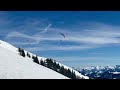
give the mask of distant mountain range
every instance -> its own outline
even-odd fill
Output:
[[[90,79],[120,79],[120,65],[117,65],[113,66],[104,66],[106,67],[98,66],[92,66],[88,68],[81,69],[77,69],[78,71],[84,75],[88,76]]]

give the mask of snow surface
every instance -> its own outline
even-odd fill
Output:
[[[16,52],[16,54],[18,50],[19,49],[10,44],[4,41],[0,40],[0,46],[13,52]]]
[[[120,74],[120,72],[112,72],[110,73],[116,74]]]
[[[64,66],[64,68],[69,69],[72,71],[73,70],[77,76],[78,78],[89,79],[89,77],[87,76],[82,75],[82,74],[75,70],[67,66],[60,63],[59,64],[60,66]],[[58,63],[57,61],[56,63]]]
[[[67,77],[52,70],[43,66],[37,64],[33,62],[34,61],[30,58],[26,57],[25,58],[19,55],[18,54],[18,48],[17,48],[10,44],[4,41],[0,40],[0,58],[1,56],[0,63],[0,78],[16,78],[20,79],[29,78],[33,79],[37,78],[42,79],[68,79]],[[68,67],[71,71],[73,70],[77,76],[78,77],[85,79],[89,79],[89,77],[83,75],[77,71],[69,67],[58,62],[60,66],[64,66],[64,68],[68,69]],[[46,58],[38,56],[39,62],[42,58],[42,60],[46,60]],[[34,54],[29,52],[29,53],[31,57],[32,55],[37,56]],[[28,51],[23,50],[25,51],[26,54]]]
[[[32,61],[31,59],[22,57],[23,56],[18,55],[18,53],[15,53],[12,49],[16,50],[15,49],[15,48],[11,46],[7,46],[9,44],[3,43],[6,45],[0,45],[0,79],[69,79],[69,78],[52,70],[43,66],[37,64]],[[5,50],[6,46],[8,49],[8,51],[6,48]],[[1,44],[1,40],[0,42]],[[5,48],[3,48],[4,46]]]

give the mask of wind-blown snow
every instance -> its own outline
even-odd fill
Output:
[[[25,78],[32,79],[67,79],[69,78],[52,70],[43,66],[37,64],[33,62],[34,61],[30,58],[26,57],[25,58],[19,55],[18,54],[18,48],[15,47],[8,43],[1,40],[0,41],[0,59],[1,57],[0,62],[0,77],[1,79],[6,78],[6,79],[9,78],[17,79],[15,78],[22,79],[27,79]],[[64,66],[64,68],[68,69],[68,67],[71,71],[73,70],[78,77],[86,79],[89,79],[89,77],[83,75],[77,71],[67,66],[60,63],[59,62],[60,66]],[[46,60],[46,58],[38,56],[39,61],[40,60],[43,59],[41,60]],[[30,56],[35,55],[36,57],[36,55],[29,52]],[[27,51],[24,52],[27,53]]]

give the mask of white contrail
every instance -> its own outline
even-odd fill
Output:
[[[46,33],[48,30],[52,25],[53,24],[50,24],[44,29],[43,33]]]

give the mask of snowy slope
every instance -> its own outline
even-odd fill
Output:
[[[37,64],[32,61],[31,59],[22,57],[23,56],[18,55],[14,50],[16,50],[14,47],[10,46],[9,47],[7,43],[4,43],[5,45],[1,45],[0,43],[0,59],[1,57],[0,62],[0,79],[68,79],[68,78],[50,69],[43,66]],[[8,48],[10,49],[6,49],[6,47]],[[11,49],[15,49],[13,50]],[[1,40],[0,42],[1,43]],[[3,44],[3,41],[2,43]]]
[[[4,41],[0,40],[0,47],[2,47],[16,53],[18,53],[17,50],[18,52],[18,48],[15,47],[8,43]]]
[[[116,74],[120,74],[120,72],[112,72],[110,73]]]
[[[15,78],[17,74],[18,75],[18,78],[57,78],[55,79],[64,78],[68,78],[52,70],[40,65],[38,65],[35,63],[33,63],[32,59],[27,57],[25,57],[25,58],[18,55],[18,48],[15,47],[8,43],[1,40],[0,41],[0,58],[1,56],[2,60],[0,60],[0,74],[1,74],[3,70],[3,73],[5,73],[4,70],[7,71],[6,75],[8,75],[6,78],[13,78],[12,76],[9,77],[9,74],[8,73],[12,71],[15,73],[16,73],[16,75],[13,75],[11,72],[11,74],[10,74],[11,76],[12,74]],[[75,73],[78,77],[82,78],[81,77],[85,79],[89,79],[89,77],[83,75],[77,71],[72,69],[72,68],[69,67],[58,62],[60,66],[61,65],[65,67],[64,68],[68,69],[69,68],[72,72],[72,70],[76,72]],[[46,58],[38,56],[39,61],[40,60],[43,59],[41,60],[46,60]],[[29,52],[30,56],[35,55],[33,56],[37,56],[34,54]],[[19,75],[20,75],[22,76],[19,77]],[[27,53],[27,51],[24,52]],[[2,65],[6,64],[5,65],[5,66]],[[9,66],[10,68],[7,67]],[[32,74],[33,72],[34,74]],[[33,75],[35,74],[35,76]],[[1,75],[0,77],[1,79]],[[17,67],[18,66],[20,67]],[[9,70],[10,69],[12,70]],[[57,75],[54,75],[55,74]]]
[[[78,78],[89,79],[89,77],[87,76],[82,75],[82,74],[75,70],[69,67],[58,62],[55,63],[59,63],[60,66],[64,66],[64,68],[69,69],[72,71],[73,70]]]

